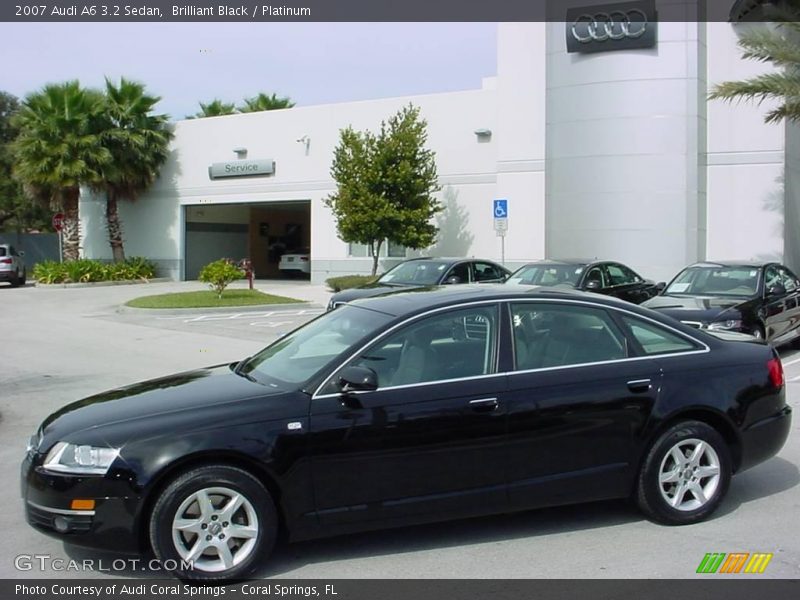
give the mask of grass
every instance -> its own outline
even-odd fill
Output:
[[[241,289],[225,290],[221,299],[212,291],[197,291],[145,296],[134,299],[126,303],[127,306],[138,308],[163,309],[231,307],[300,303],[304,301],[291,298],[263,293],[257,290]]]

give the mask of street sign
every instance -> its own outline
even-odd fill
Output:
[[[55,230],[59,232],[63,230],[63,227],[65,215],[62,213],[55,213],[52,218],[52,226]]]
[[[505,236],[508,229],[508,218],[499,218],[494,220],[494,228],[498,236]]]
[[[495,199],[493,202],[493,213],[494,219],[508,219],[508,199]]]

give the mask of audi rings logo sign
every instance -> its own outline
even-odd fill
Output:
[[[566,31],[568,52],[580,52],[584,53],[655,47],[657,22],[654,1],[608,5],[597,5],[589,7],[575,8],[567,10]]]

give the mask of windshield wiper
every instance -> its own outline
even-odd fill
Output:
[[[240,361],[234,366],[232,370],[234,374],[238,375],[247,379],[250,381],[258,383],[254,377],[248,373],[243,372],[243,367],[247,364],[251,357],[247,357]]]

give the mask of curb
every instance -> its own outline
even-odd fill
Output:
[[[44,284],[39,282],[35,282],[34,287],[38,288],[47,289],[72,288],[103,287],[125,285],[145,285],[153,283],[164,283],[174,281],[170,278],[155,278],[144,281],[140,280],[106,281],[96,282],[61,283],[51,284]]]
[[[325,309],[324,305],[311,302],[306,302],[302,303],[272,304],[243,306],[191,308],[171,309],[145,308],[132,307],[124,305],[119,305],[116,309],[116,313],[124,313],[158,315],[174,315],[206,313],[225,313],[238,314],[252,312],[268,312],[295,311],[307,309]]]

